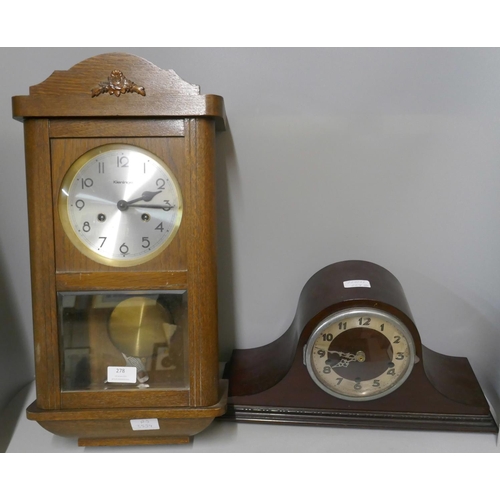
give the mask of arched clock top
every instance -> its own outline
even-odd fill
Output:
[[[44,81],[39,84],[30,87],[30,95],[58,94],[87,94],[102,82],[106,81],[113,71],[119,71],[129,79],[144,87],[150,87],[150,92],[157,93],[166,93],[182,95],[200,95],[200,89],[198,85],[191,84],[181,79],[175,71],[162,69],[145,59],[131,54],[121,53],[108,53],[91,57],[76,64],[67,70],[56,70]]]
[[[160,117],[164,118],[189,117],[203,117],[215,119],[216,130],[226,130],[226,120],[223,98],[217,95],[200,94],[200,86],[183,81],[173,70],[165,70],[138,56],[122,53],[108,53],[89,58],[64,71],[54,71],[45,81],[30,87],[29,96],[13,96],[13,117],[21,121],[26,118],[124,117]]]

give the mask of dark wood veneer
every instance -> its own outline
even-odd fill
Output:
[[[468,431],[481,432],[499,432],[479,384],[467,359],[438,354],[423,346],[401,285],[393,275],[378,265],[361,261],[346,261],[323,268],[309,280],[301,293],[295,318],[289,329],[278,340],[259,348],[234,351],[223,376],[229,380],[228,413],[222,418],[245,422],[288,423],[310,425]],[[319,388],[310,377],[303,361],[303,349],[315,326],[333,312],[357,306],[377,307],[401,318],[412,334],[416,348],[417,361],[410,376],[400,388],[384,397],[370,401],[347,401],[331,396]],[[344,288],[343,280],[369,280],[372,288]]]

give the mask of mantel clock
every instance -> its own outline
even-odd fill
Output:
[[[325,267],[310,278],[300,296],[294,321],[283,335],[268,345],[251,349],[235,349],[224,371],[229,381],[228,411],[222,418],[245,422],[290,423],[302,425],[484,432],[498,433],[498,428],[486,399],[467,359],[436,353],[423,345],[401,284],[389,271],[371,262],[353,260],[341,262]]]
[[[218,361],[215,232],[215,134],[226,127],[223,100],[220,96],[200,94],[199,87],[181,80],[172,70],[162,70],[144,59],[129,54],[113,53],[92,57],[65,71],[55,71],[47,80],[30,88],[30,95],[13,97],[13,116],[24,122],[31,266],[37,400],[27,409],[27,416],[54,434],[77,437],[80,446],[185,443],[226,411],[227,386],[219,377]]]

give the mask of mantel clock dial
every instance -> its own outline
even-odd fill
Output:
[[[183,81],[173,70],[162,70],[146,60],[126,53],[103,54],[80,62],[66,71],[55,71],[47,80],[30,88],[30,95],[13,97],[13,116],[24,122],[32,279],[33,320],[37,400],[27,408],[27,417],[58,436],[76,437],[80,446],[186,443],[226,410],[227,382],[219,378],[215,233],[215,132],[226,129],[223,97],[201,94],[199,87]]]
[[[397,317],[377,309],[369,308],[353,308],[340,311],[329,316],[315,328],[304,349],[304,358],[310,376],[319,387],[332,396],[351,401],[367,401],[383,397],[392,392],[402,385],[411,373],[415,360],[415,348],[412,336],[408,329]]]
[[[245,422],[291,423],[303,425],[486,432],[498,432],[498,428],[479,384],[466,358],[451,357],[434,352],[423,345],[401,284],[389,271],[371,262],[353,260],[332,264],[317,272],[305,285],[300,296],[294,321],[283,335],[268,345],[246,350],[235,349],[223,375],[229,380],[228,412],[221,418]]]

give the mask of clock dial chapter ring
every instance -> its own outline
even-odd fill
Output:
[[[367,307],[348,309],[331,314],[314,329],[305,347],[304,362],[312,379],[322,390],[338,398],[353,401],[365,401],[377,399],[391,393],[403,384],[410,374],[415,361],[415,347],[411,333],[401,320],[382,310]]]
[[[62,225],[67,236],[82,253],[94,261],[116,267],[127,267],[137,265],[154,258],[170,244],[180,225],[182,217],[182,197],[179,185],[173,173],[161,159],[147,150],[127,144],[110,144],[89,150],[73,163],[64,177],[59,196],[59,212]]]

